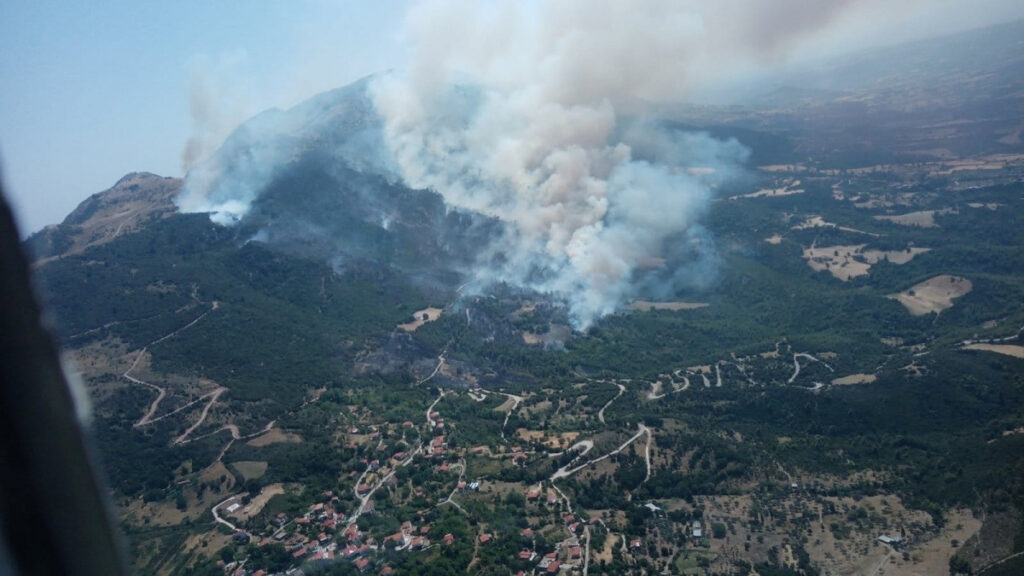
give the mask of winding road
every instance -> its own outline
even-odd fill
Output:
[[[638,424],[639,431],[616,449],[604,455],[586,462],[570,469],[571,463],[555,471],[550,478],[551,481],[567,477],[591,465],[606,459],[613,455],[617,454],[634,442],[645,433],[649,434],[649,428],[642,424]],[[648,460],[648,468],[649,466],[649,458]]]
[[[136,428],[147,425],[153,421],[152,417],[159,405],[166,395],[166,390],[161,387],[138,379],[130,375],[131,371],[135,369],[140,360],[147,351],[147,347],[143,347],[139,352],[128,370],[124,372],[122,376],[126,379],[136,384],[146,386],[155,389],[158,393],[157,398],[153,401],[148,410],[133,426]]]
[[[961,346],[968,346],[974,344],[994,344],[1011,341],[1019,339],[1022,333],[1024,333],[1024,325],[1022,325],[1020,329],[1013,335],[999,338],[995,338],[971,340],[965,340],[960,343]]]
[[[434,378],[444,365],[445,361],[444,352],[438,357],[438,364],[430,374],[416,383],[417,385],[421,385],[425,383]]]
[[[238,532],[239,528],[230,522],[223,518],[218,513],[218,508],[223,505],[233,500],[237,499],[239,495],[235,494],[222,501],[214,506],[211,511],[215,521],[216,522],[226,526],[234,532]]]
[[[511,415],[518,408],[519,404],[523,401],[524,397],[508,393],[491,391],[483,388],[478,389],[486,394],[494,394],[504,396],[513,401],[513,405],[506,413],[501,430],[501,437],[504,443],[508,441],[505,438],[504,431],[507,425]]]
[[[602,424],[605,423],[604,413],[607,408],[626,391],[625,387],[621,384],[616,383],[615,385],[619,388],[619,392],[600,409],[598,415],[599,420]]]
[[[830,372],[834,372],[833,368],[828,364],[807,353],[796,353],[793,355],[794,369],[794,373],[787,382],[787,384],[792,384],[799,375],[801,368],[799,361],[800,356],[814,362],[821,362]]]
[[[150,387],[158,392],[157,398],[152,403],[147,411],[132,427],[138,428],[150,424],[178,412],[196,402],[206,397],[206,395],[169,413],[157,418],[153,418],[161,402],[166,396],[166,389],[160,386],[146,382],[131,376],[131,372],[136,368],[139,362],[149,348],[170,338],[195,325],[209,314],[219,308],[219,301],[212,301],[211,308],[187,324],[155,340],[142,348],[137,355],[129,368],[121,376],[133,383]]]

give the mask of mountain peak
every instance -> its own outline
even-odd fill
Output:
[[[121,235],[137,231],[143,223],[152,219],[166,217],[176,211],[173,201],[181,187],[182,179],[160,176],[146,172],[132,172],[122,177],[108,190],[94,194],[84,201],[59,224],[49,226],[29,237],[25,244],[39,263],[70,254],[78,253],[89,247],[106,243]]]

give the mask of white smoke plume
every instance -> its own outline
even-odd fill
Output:
[[[405,72],[381,78],[372,87],[377,108],[385,118],[387,141],[408,186],[438,190],[450,205],[491,215],[508,223],[509,232],[490,265],[478,271],[483,280],[501,280],[555,294],[566,301],[577,329],[618,308],[633,292],[636,272],[662,260],[668,238],[683,237],[709,203],[713,181],[745,160],[748,151],[734,141],[720,142],[703,135],[669,135],[650,123],[636,123],[623,132],[616,108],[684,98],[688,84],[701,74],[707,45],[725,45],[730,38],[708,38],[709,16],[678,2],[615,2],[571,1],[554,3],[513,3],[437,2],[420,5],[407,19],[411,59]],[[782,39],[760,34],[755,43],[774,50]]]
[[[246,61],[245,52],[224,53],[214,59],[203,56],[196,57],[189,64],[190,77],[189,110],[192,127],[191,134],[182,151],[181,162],[183,172],[187,172],[215,151],[229,133],[252,114],[240,75],[237,71]]]
[[[439,0],[417,4],[407,14],[403,25],[408,57],[398,71],[376,78],[369,87],[374,106],[382,118],[389,157],[380,162],[411,187],[437,190],[451,207],[484,213],[505,222],[506,235],[489,247],[474,276],[479,285],[496,280],[547,292],[565,301],[576,328],[582,329],[619,307],[641,287],[650,293],[651,277],[675,285],[699,283],[714,259],[711,243],[698,224],[715,188],[745,161],[749,151],[737,142],[663,130],[657,123],[635,120],[653,105],[684,101],[693,90],[756,63],[780,61],[801,40],[826,26],[847,8],[878,7],[881,0],[759,0],[638,0],[630,2],[611,0],[511,1]],[[183,210],[211,211],[216,220],[227,223],[243,218],[283,153],[267,145],[250,147],[238,166],[201,165],[191,173],[178,203]],[[691,254],[698,260],[692,268],[660,270],[670,255]],[[250,135],[235,133],[236,144],[265,131],[249,122]]]

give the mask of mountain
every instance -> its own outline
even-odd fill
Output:
[[[182,195],[181,203],[187,208],[194,195],[214,211],[223,203],[231,207],[240,196],[252,200],[238,226],[239,234],[293,254],[331,261],[337,267],[355,260],[389,264],[450,289],[462,283],[459,274],[471,265],[476,249],[498,230],[495,220],[446,207],[437,192],[411,189],[397,184],[383,139],[383,127],[367,92],[368,78],[346,87],[320,94],[286,112],[272,109],[239,126],[213,157],[189,174],[189,183],[202,192]]]
[[[180,179],[166,178],[147,173],[133,173],[125,176],[106,192],[95,194],[78,206],[60,225],[48,227],[33,235],[27,246],[37,259],[45,260],[63,255],[80,253],[88,248],[109,242],[123,234],[131,234],[151,221],[169,216],[176,211],[172,201],[179,191],[182,183]]]
[[[216,155],[182,181],[135,173],[86,201],[62,223],[28,239],[40,287],[59,326],[60,339],[92,395],[94,432],[137,572],[160,574],[276,573],[300,566],[308,573],[501,573],[560,569],[597,574],[702,572],[757,574],[942,573],[967,566],[979,574],[1015,569],[1024,540],[1024,236],[1024,156],[1020,151],[1018,72],[1009,77],[986,74],[972,84],[1002,105],[923,102],[907,113],[893,96],[926,89],[913,76],[865,106],[818,87],[760,105],[677,109],[661,123],[677,133],[705,132],[753,147],[744,178],[715,189],[697,237],[669,239],[682,255],[698,243],[714,256],[705,284],[685,284],[622,307],[585,330],[573,331],[562,301],[518,286],[495,283],[478,292],[461,289],[490,240],[508,231],[498,219],[447,205],[440,194],[403,185],[390,161],[364,82],[317,96],[291,110],[263,113],[239,128]],[[1013,34],[996,33],[986,50],[1012,63],[1021,49]],[[903,58],[912,47],[863,56],[865,61]],[[650,264],[652,269],[675,273],[682,257]],[[949,68],[958,83],[973,70]]]

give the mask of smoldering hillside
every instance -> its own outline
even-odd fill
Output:
[[[750,12],[728,2],[716,7],[653,1],[632,7],[613,3],[433,3],[410,9],[403,24],[408,53],[404,67],[313,98],[287,112],[266,112],[243,125],[211,159],[190,171],[179,204],[182,210],[211,212],[216,223],[241,225],[254,240],[308,249],[341,265],[348,258],[368,258],[456,277],[463,293],[479,293],[498,282],[546,294],[565,305],[576,328],[583,329],[637,296],[667,296],[682,287],[711,286],[717,273],[714,240],[699,224],[718,189],[741,174],[751,151],[740,142],[669,129],[652,115],[657,105],[685,100],[693,89],[753,62],[782,58],[791,43],[828,25],[846,10],[872,2],[844,2],[821,6],[778,0]],[[803,15],[765,26],[776,13]]]
[[[273,111],[257,116],[237,129],[213,157],[192,170],[176,203],[184,212],[209,212],[215,223],[237,227],[240,238],[323,259],[340,268],[360,259],[389,264],[435,286],[461,287],[464,294],[479,292],[495,282],[547,294],[567,305],[578,327],[584,327],[600,316],[614,311],[629,299],[643,295],[664,296],[676,286],[708,285],[715,272],[714,240],[699,225],[699,218],[717,187],[737,167],[748,152],[739,142],[714,140],[705,134],[670,131],[651,119],[609,124],[601,138],[619,141],[588,153],[574,145],[554,154],[567,162],[544,177],[545,183],[524,184],[522,188],[490,175],[471,176],[476,158],[434,157],[436,178],[452,177],[447,184],[414,181],[399,164],[389,146],[385,118],[376,110],[371,86],[387,77],[368,79],[314,98],[288,111]],[[480,89],[460,85],[451,91],[449,103],[462,119],[451,122],[472,122],[479,114]],[[571,181],[564,173],[581,174],[568,164],[604,154],[614,159],[596,175]],[[475,182],[476,204],[451,192],[461,182]]]

